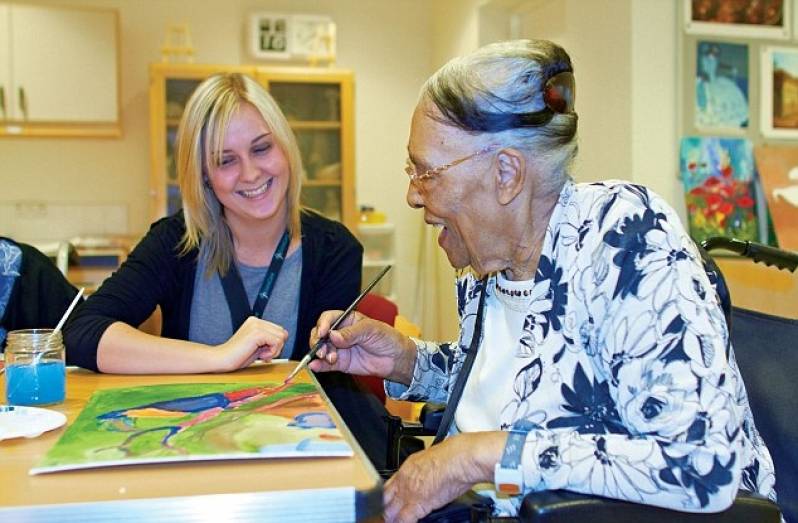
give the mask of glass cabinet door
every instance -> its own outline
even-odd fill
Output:
[[[334,220],[342,220],[342,188],[341,93],[340,84],[322,83],[310,83],[269,80],[268,89],[286,116],[296,136],[303,162],[301,203]]]
[[[183,111],[192,93],[203,79],[169,79],[165,80],[166,152],[166,214],[170,215],[182,208],[181,196],[177,179],[175,149],[175,144],[177,131]]]

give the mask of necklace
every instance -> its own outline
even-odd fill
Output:
[[[535,280],[517,281],[506,280],[500,273],[496,273],[493,285],[496,297],[504,306],[515,311],[522,312],[527,311],[532,302],[536,299],[535,292]]]
[[[512,297],[527,297],[532,295],[532,288],[524,289],[509,289],[501,286],[497,278],[495,283],[495,287],[497,291],[501,294]]]

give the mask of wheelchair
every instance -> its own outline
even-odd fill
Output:
[[[673,523],[729,523],[778,522],[798,523],[798,395],[794,391],[795,375],[798,371],[798,351],[792,347],[798,337],[798,321],[732,306],[729,292],[720,270],[706,252],[722,249],[763,264],[794,272],[798,265],[798,254],[752,242],[716,237],[702,242],[700,249],[706,270],[715,273],[721,299],[737,361],[747,388],[750,403],[758,429],[772,455],[775,464],[778,505],[757,494],[741,491],[730,508],[720,513],[689,513],[559,490],[528,493],[524,498],[517,518],[492,517],[492,501],[470,492],[422,519],[424,523],[493,522],[517,521],[535,523],[561,523],[575,521],[586,521],[592,523]],[[385,471],[380,471],[386,479],[401,465],[403,440],[436,433],[444,405],[427,404],[422,409],[419,423],[411,424],[391,415],[388,420],[388,432],[391,443]]]

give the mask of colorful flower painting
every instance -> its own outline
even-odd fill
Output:
[[[755,192],[756,175],[751,142],[746,139],[729,139],[710,137],[687,137],[682,139],[680,154],[680,174],[684,187],[691,236],[698,242],[713,236],[733,237],[737,239],[759,241],[759,231]]]
[[[287,384],[193,384],[171,384],[102,390],[94,393],[81,413],[37,467],[31,470],[33,474],[104,466],[205,460],[334,456],[350,456],[354,453],[336,426],[325,403],[314,385],[305,383]]]

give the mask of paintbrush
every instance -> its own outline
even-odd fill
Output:
[[[337,329],[338,327],[355,308],[366,295],[382,278],[393,266],[389,265],[384,268],[364,290],[360,294],[353,302],[335,321],[330,327],[328,335],[318,340],[307,354],[302,359],[295,368],[288,376],[283,383],[289,383],[302,368],[311,362],[322,345],[329,341],[329,332]]]

